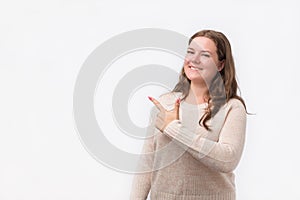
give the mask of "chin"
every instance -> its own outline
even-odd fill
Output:
[[[187,76],[187,77],[191,82],[204,83],[205,83],[205,80],[201,77],[203,76]]]

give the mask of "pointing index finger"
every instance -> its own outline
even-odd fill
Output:
[[[160,111],[164,111],[165,110],[163,106],[161,105],[159,101],[158,101],[154,98],[149,96],[148,98],[149,98]]]

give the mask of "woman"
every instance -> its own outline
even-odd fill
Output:
[[[204,30],[194,34],[190,39],[188,48],[183,67],[177,84],[172,92],[160,96],[159,100],[149,97],[156,107],[157,112],[151,118],[151,125],[155,128],[149,130],[156,134],[146,140],[143,149],[144,154],[149,156],[141,156],[139,167],[143,166],[145,173],[134,176],[131,195],[131,200],[146,200],[150,190],[150,200],[169,200],[173,199],[188,200],[232,200],[236,199],[234,170],[240,161],[245,141],[246,117],[246,107],[242,98],[237,95],[238,86],[235,76],[235,68],[229,41],[224,34],[211,30]]]

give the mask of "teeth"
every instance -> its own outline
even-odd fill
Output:
[[[202,70],[200,68],[196,68],[191,66],[190,68],[193,70]]]

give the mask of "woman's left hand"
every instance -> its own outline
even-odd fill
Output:
[[[179,113],[180,99],[177,99],[175,103],[174,109],[173,109],[169,111],[164,108],[160,103],[160,102],[155,99],[152,97],[148,97],[154,104],[159,110],[159,113],[158,113],[155,125],[161,132],[163,132],[165,128],[166,128],[168,124],[174,120],[178,120],[179,118]]]

